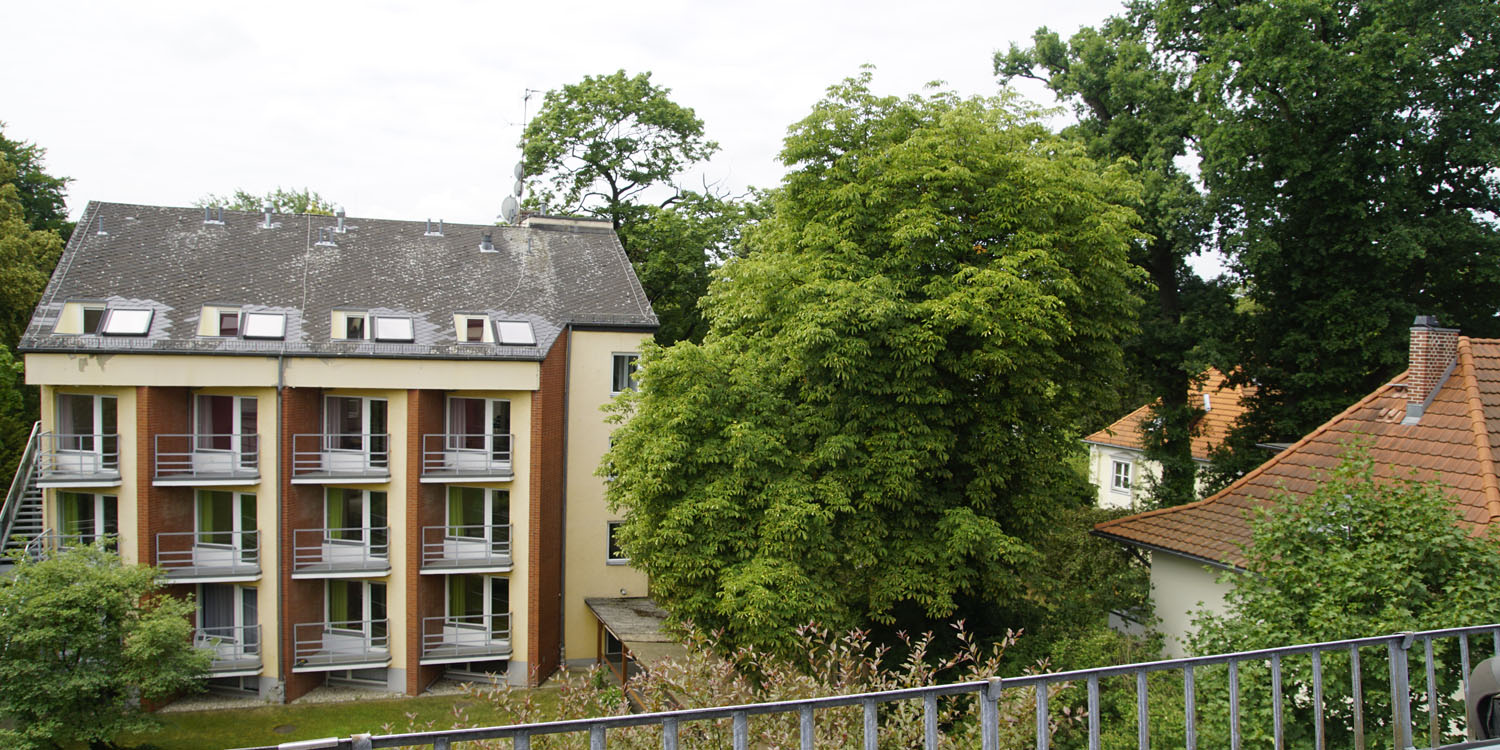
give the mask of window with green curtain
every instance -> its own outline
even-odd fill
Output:
[[[203,544],[229,545],[233,543],[232,534],[234,518],[233,493],[227,491],[199,490],[197,495],[198,525],[198,543]]]
[[[448,502],[449,535],[453,537],[474,538],[484,538],[484,502],[486,489],[472,487],[450,487]]]
[[[490,591],[492,615],[489,628],[491,638],[504,638],[509,636],[509,618],[504,616],[509,613],[509,580],[502,578],[492,578],[488,580]]]
[[[60,526],[64,535],[74,535],[91,537],[94,532],[94,504],[92,495],[68,492],[59,492],[58,496],[59,502]]]
[[[328,600],[328,616],[330,622],[347,624],[342,625],[342,629],[363,629],[357,623],[364,620],[363,583],[358,581],[332,580],[327,582]]]
[[[387,532],[387,493],[371,491],[368,495],[369,510],[370,544],[376,548],[375,553],[381,555],[381,549],[388,545]]]
[[[239,509],[241,534],[239,546],[245,551],[247,561],[254,559],[254,550],[258,548],[258,535],[254,533],[257,528],[257,518],[256,495],[247,493],[243,493],[238,496],[240,505]]]
[[[337,540],[353,540],[358,541],[361,537],[357,530],[350,531],[349,526],[358,526],[359,519],[358,504],[358,491],[346,490],[342,488],[331,487],[326,490],[325,510],[325,526],[327,538]],[[348,506],[349,496],[355,497],[355,511],[351,520]]]

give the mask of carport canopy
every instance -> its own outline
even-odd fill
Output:
[[[636,661],[649,670],[654,663],[686,656],[687,650],[663,631],[662,626],[669,615],[648,597],[594,597],[585,599],[586,604],[606,630],[619,641]]]

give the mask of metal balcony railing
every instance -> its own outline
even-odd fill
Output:
[[[422,619],[422,663],[434,663],[478,660],[505,657],[511,654],[510,628],[511,618],[509,613],[487,615],[427,617]]]
[[[814,748],[819,717],[837,708],[859,708],[864,748],[886,747],[881,734],[882,709],[900,702],[921,702],[923,748],[938,749],[943,735],[958,727],[939,724],[939,702],[957,699],[978,704],[963,721],[977,722],[982,750],[999,750],[1001,740],[1000,699],[1015,690],[1030,698],[1035,707],[1028,745],[1049,750],[1059,713],[1048,701],[1060,685],[1083,686],[1087,703],[1083,729],[1090,750],[1102,746],[1101,680],[1122,680],[1134,684],[1136,711],[1129,718],[1141,748],[1154,747],[1153,738],[1186,749],[1253,746],[1285,747],[1289,710],[1312,713],[1312,722],[1297,727],[1313,733],[1313,747],[1329,747],[1327,732],[1334,721],[1353,737],[1353,746],[1439,749],[1496,748],[1500,741],[1469,742],[1474,732],[1461,705],[1455,709],[1451,697],[1467,693],[1470,668],[1486,656],[1500,655],[1500,624],[1353,639],[1244,652],[860,694],[494,727],[457,729],[331,739],[322,747],[354,749],[419,747],[448,748],[473,740],[510,739],[517,750],[529,750],[533,738],[559,734],[588,736],[590,748],[607,748],[609,734],[637,727],[652,727],[662,748],[677,748],[684,726],[728,721],[730,731],[725,744],[738,750],[749,749],[753,721],[789,722],[803,749]],[[1228,699],[1211,716],[1195,702],[1209,692]],[[1147,684],[1176,683],[1176,701],[1161,701],[1163,692]],[[1252,687],[1259,698],[1253,720],[1242,696]]]
[[[47,529],[27,542],[24,552],[30,559],[40,561],[71,547],[88,545],[100,540],[105,540],[107,548],[114,549],[118,546],[118,536],[113,534],[106,535],[94,534],[63,534]]]
[[[259,670],[261,666],[261,628],[259,624],[252,625],[217,627],[200,627],[195,630],[193,643],[196,647],[208,650],[214,655],[209,671],[217,676],[227,672],[240,673]]]
[[[385,574],[390,568],[388,555],[389,526],[376,527],[358,527],[299,529],[293,531],[293,577],[355,577]]]
[[[259,479],[259,434],[245,434],[159,434],[154,436],[154,482],[158,484],[189,484],[207,482],[253,481]]]
[[[116,483],[120,480],[119,465],[119,435],[112,433],[76,434],[46,432],[39,435],[39,482],[45,486],[65,486],[69,484],[84,486]]]
[[[511,565],[511,534],[510,525],[428,526],[422,528],[422,569],[427,570],[444,570],[478,568],[507,567]]]
[[[512,452],[513,434],[461,434],[439,433],[423,435],[422,473],[423,479],[472,479],[485,478],[508,479],[513,476]]]
[[[293,434],[292,481],[381,481],[389,478],[389,435],[385,433],[339,434],[329,433]]]
[[[156,535],[156,564],[169,580],[182,580],[252,578],[260,575],[258,530],[236,531],[163,532]]]
[[[388,620],[384,619],[369,620],[331,621],[295,624],[293,642],[294,672],[325,671],[332,669],[377,667],[389,664]]]

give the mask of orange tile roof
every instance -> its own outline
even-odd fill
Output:
[[[1209,498],[1195,503],[1137,514],[1096,525],[1096,534],[1127,542],[1236,566],[1243,562],[1241,547],[1250,540],[1249,519],[1253,508],[1268,504],[1277,492],[1309,494],[1324,473],[1336,466],[1346,444],[1358,439],[1367,447],[1378,478],[1409,477],[1443,483],[1466,524],[1478,530],[1500,519],[1500,485],[1497,481],[1493,446],[1500,446],[1500,339],[1458,338],[1457,362],[1417,424],[1404,426],[1406,374],[1384,385],[1251,472]]]
[[[1189,404],[1201,409],[1204,394],[1208,394],[1211,408],[1197,421],[1191,444],[1191,451],[1194,458],[1207,461],[1213,447],[1221,444],[1236,421],[1245,410],[1242,399],[1253,392],[1253,388],[1229,388],[1225,377],[1218,369],[1210,368],[1205,374],[1204,382],[1189,393]],[[1084,442],[1144,450],[1141,427],[1150,417],[1151,403],[1140,407],[1103,429],[1084,437]]]

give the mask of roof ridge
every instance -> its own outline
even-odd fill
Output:
[[[1367,395],[1305,435],[1300,439],[1268,460],[1209,497],[1196,502],[1148,511],[1100,523],[1094,527],[1095,531],[1103,531],[1128,521],[1182,511],[1191,508],[1203,507],[1219,501],[1238,488],[1263,473],[1312,440],[1326,432],[1335,424],[1375,399],[1387,389],[1398,382],[1394,379],[1384,386],[1377,388]],[[1397,379],[1404,381],[1407,373],[1403,372]]]
[[[1474,445],[1481,468],[1481,479],[1490,521],[1500,518],[1500,481],[1497,481],[1493,452],[1489,440],[1489,430],[1479,389],[1470,340],[1468,336],[1459,336],[1457,344],[1457,362],[1462,372],[1463,382]]]

